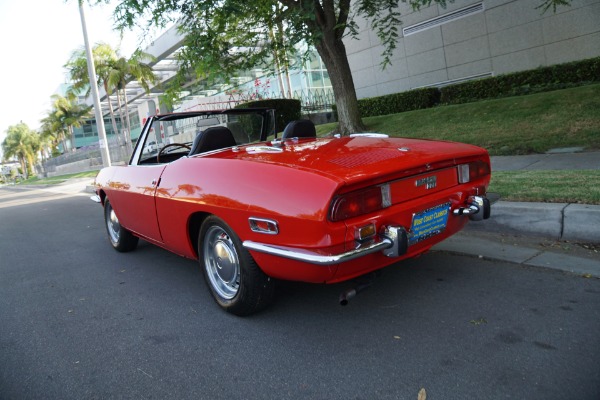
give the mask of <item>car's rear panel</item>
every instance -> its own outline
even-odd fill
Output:
[[[250,240],[278,245],[295,247],[322,254],[350,251],[358,245],[357,232],[363,227],[373,224],[378,235],[388,225],[402,226],[409,234],[409,244],[406,253],[398,257],[390,258],[379,252],[336,265],[325,266],[287,259],[259,252],[252,253],[265,272],[275,277],[318,282],[333,282],[345,280],[422,253],[435,244],[462,229],[469,219],[467,215],[454,215],[453,210],[466,206],[469,196],[484,196],[489,182],[489,172],[467,183],[459,183],[459,166],[475,162],[485,164],[489,170],[489,158],[486,151],[477,147],[458,143],[401,139],[376,139],[359,137],[334,139],[288,141],[282,144],[279,152],[255,152],[240,148],[225,157],[276,165],[279,175],[288,168],[314,176],[327,177],[338,184],[335,191],[329,194],[319,193],[320,198],[329,198],[329,208],[336,197],[368,188],[385,186],[389,188],[389,203],[383,209],[337,221],[332,217],[329,209],[326,219],[319,209],[320,218],[300,217],[301,221],[293,215],[280,214],[277,218],[283,232],[294,230],[293,238],[282,236],[250,235]],[[302,183],[289,181],[288,191],[293,192]],[[281,186],[279,191],[287,190]],[[305,192],[311,188],[302,188]]]

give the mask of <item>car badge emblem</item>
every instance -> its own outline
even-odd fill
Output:
[[[397,149],[402,152],[406,152],[410,151],[410,148],[406,147],[402,147]]]
[[[431,176],[423,178],[418,179],[414,182],[416,187],[424,186],[427,190],[435,188],[437,184],[437,178],[434,174],[434,176]]]

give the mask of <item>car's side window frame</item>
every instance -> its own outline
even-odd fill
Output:
[[[137,141],[133,152],[128,165],[135,166],[140,165],[139,163],[143,150],[145,143],[148,139],[148,135],[151,127],[154,121],[154,117],[152,116],[147,119],[147,120]]]

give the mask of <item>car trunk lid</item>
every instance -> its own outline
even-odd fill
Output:
[[[230,153],[230,157],[259,162],[277,164],[281,166],[306,170],[341,181],[349,187],[360,184],[368,178],[369,185],[450,168],[464,162],[482,158],[489,163],[489,159],[485,150],[475,146],[454,142],[399,138],[343,137],[337,138],[310,140],[284,141],[281,146],[265,145],[253,145],[241,147]]]

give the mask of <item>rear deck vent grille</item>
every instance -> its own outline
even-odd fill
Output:
[[[352,168],[384,161],[399,157],[402,154],[398,151],[387,149],[380,149],[380,150],[357,154],[340,157],[330,160],[330,162],[343,167]]]
[[[404,36],[406,36],[437,26],[474,14],[483,11],[484,9],[483,3],[478,3],[444,15],[410,26],[403,29]]]

